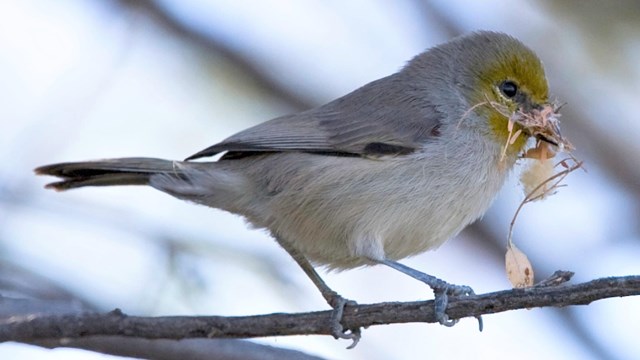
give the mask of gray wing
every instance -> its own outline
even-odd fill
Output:
[[[291,151],[338,154],[358,156],[370,156],[399,155],[411,153],[431,138],[438,136],[443,113],[437,104],[429,103],[424,93],[409,82],[398,79],[400,72],[366,85],[345,96],[317,108],[291,115],[276,118],[245,130],[234,135],[221,142],[190,156],[187,160],[211,156],[227,150],[227,155],[266,152],[284,152]]]

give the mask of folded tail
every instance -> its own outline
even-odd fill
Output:
[[[158,174],[169,174],[178,178],[186,178],[182,171],[175,161],[152,158],[120,158],[94,161],[61,163],[43,166],[35,169],[36,174],[55,176],[63,180],[47,184],[45,187],[60,191],[87,186],[139,185],[148,185],[152,176]]]

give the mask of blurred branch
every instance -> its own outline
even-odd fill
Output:
[[[69,347],[94,351],[105,354],[157,360],[181,360],[185,359],[196,360],[204,359],[229,360],[321,360],[322,358],[294,350],[285,349],[254,343],[248,341],[231,339],[191,339],[178,341],[174,340],[152,340],[148,339],[117,336],[91,336],[74,339],[50,339],[31,342],[31,344],[48,348]]]
[[[414,4],[418,10],[422,15],[421,19],[423,23],[428,23],[433,27],[437,28],[448,38],[452,38],[460,35],[464,33],[464,29],[460,26],[449,16],[443,12],[440,8],[430,1],[418,0],[413,0]]]
[[[31,299],[28,306],[56,307],[58,303],[65,307],[69,306],[77,311],[98,311],[99,309],[92,302],[73,292],[52,280],[42,275],[36,273],[19,265],[11,263],[10,259],[0,258],[0,293],[11,296]],[[6,304],[7,298],[0,295],[0,319],[8,314]],[[25,312],[33,309],[25,308]],[[17,315],[14,311],[13,315]]]
[[[208,316],[187,317],[183,316],[163,317],[147,317],[127,316],[117,309],[108,313],[89,313],[66,315],[35,315],[7,317],[0,320],[0,341],[17,341],[30,343],[44,339],[74,339],[97,335],[136,337],[151,339],[226,338],[246,338],[289,335],[331,335],[331,311],[290,314],[279,313],[264,315],[236,317]],[[614,297],[640,295],[640,275],[634,276],[603,278],[580,284],[568,286],[540,286],[524,289],[516,289],[462,298],[450,298],[446,314],[455,319],[537,307],[560,307],[572,305],[585,305],[597,300]],[[418,322],[436,323],[433,301],[421,301],[348,306],[345,311],[342,323],[347,328],[352,329],[384,324]]]
[[[620,184],[621,188],[629,192],[635,197],[636,201],[640,201],[640,170],[637,166],[632,145],[620,140],[616,135],[603,132],[596,124],[596,120],[590,121],[575,121],[571,123],[567,122],[567,133],[571,133],[573,138],[584,138],[583,142],[588,145],[587,150],[591,150],[588,155],[607,171],[605,172],[613,182]],[[567,118],[580,119],[590,119],[590,115],[575,107],[563,111]]]
[[[227,44],[222,41],[202,32],[188,24],[182,22],[174,16],[158,2],[153,0],[118,0],[117,3],[127,9],[139,12],[148,16],[165,29],[199,47],[208,52],[220,55],[241,68],[244,72],[248,74],[264,89],[269,93],[284,101],[295,110],[299,111],[311,108],[317,105],[309,100],[304,98],[301,94],[286,88],[266,75],[255,61],[240,53]]]

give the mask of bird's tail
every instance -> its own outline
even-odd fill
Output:
[[[186,178],[181,166],[176,166],[178,162],[153,158],[119,158],[93,161],[61,163],[43,166],[35,169],[36,174],[55,176],[61,179],[61,181],[50,183],[45,187],[60,191],[88,186],[140,185],[149,185],[151,177],[158,174],[164,174],[179,178]]]

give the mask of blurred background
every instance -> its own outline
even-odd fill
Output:
[[[524,208],[515,229],[514,241],[530,257],[539,280],[559,269],[575,271],[574,283],[605,276],[640,274],[640,154],[638,105],[640,101],[640,3],[636,1],[454,1],[182,0],[130,1],[68,0],[0,1],[0,262],[0,294],[5,297],[40,299],[103,311],[118,307],[131,315],[243,315],[328,309],[326,303],[295,263],[262,231],[248,229],[242,219],[224,212],[188,204],[147,188],[92,188],[60,194],[41,188],[51,179],[34,177],[32,168],[53,162],[129,156],[143,156],[182,159],[260,121],[322,104],[401,68],[412,56],[461,34],[480,29],[504,31],[522,40],[537,52],[545,64],[553,95],[567,104],[562,110],[562,131],[573,143],[588,172],[573,172],[557,195]],[[640,301],[636,298],[615,298],[580,307],[523,310],[485,316],[485,332],[478,333],[476,320],[466,318],[453,328],[423,324],[378,326],[363,330],[363,339],[354,350],[344,350],[349,343],[322,336],[265,338],[257,342],[333,359],[485,358],[552,359],[632,359],[640,354]],[[484,218],[438,250],[404,261],[409,265],[455,283],[471,285],[478,294],[510,288],[503,268],[508,225],[523,195],[516,170]],[[390,269],[377,267],[324,275],[327,283],[344,296],[362,303],[431,299],[432,293],[423,285]],[[67,349],[50,350],[16,343],[0,343],[0,359],[80,359],[105,358],[86,351]]]

